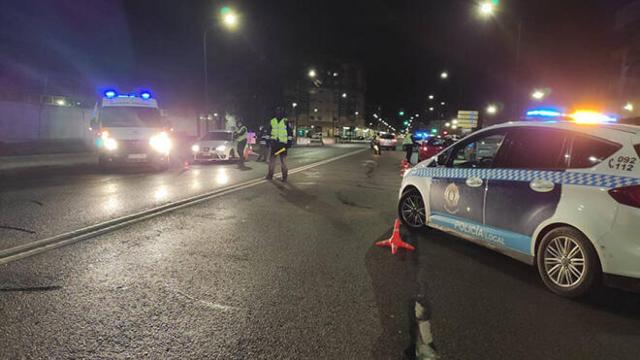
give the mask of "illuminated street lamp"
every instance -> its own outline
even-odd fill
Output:
[[[311,78],[315,78],[317,75],[316,71],[314,70],[316,69],[310,69],[308,72],[308,76]]]
[[[430,95],[428,96],[429,100],[432,100],[436,97],[434,95]]]
[[[292,105],[293,108],[295,108],[299,105],[295,102],[293,102]]]
[[[238,26],[239,22],[239,18],[237,13],[230,8],[226,6],[220,10],[220,13],[222,18],[222,22],[227,29],[231,30],[235,30]]]
[[[434,111],[434,109],[435,108],[431,107],[430,106],[429,111]]]
[[[531,95],[532,99],[539,101],[543,100],[545,98],[546,94],[545,90],[535,89],[532,93]]]
[[[629,112],[632,112],[634,110],[634,106],[631,102],[627,102],[624,106],[623,109]]]
[[[492,105],[488,105],[486,109],[487,114],[491,115],[495,115],[498,111],[498,109],[496,105],[490,104]]]
[[[207,35],[210,28],[208,26],[204,28],[203,37],[203,55],[204,85],[204,102],[205,112],[208,113],[209,109],[209,105],[208,60],[207,39]],[[225,28],[229,31],[233,31],[236,30],[239,24],[239,17],[238,13],[233,10],[230,7],[226,6],[221,8],[219,13],[221,22],[224,28]],[[200,130],[198,126],[198,133]]]
[[[342,93],[341,97],[342,95],[342,98],[347,98],[347,93]]]
[[[440,74],[440,78],[443,79],[447,79],[449,75],[448,72],[444,71]]]
[[[496,10],[496,6],[498,2],[497,0],[492,0],[490,1],[484,1],[478,4],[478,10],[481,16],[485,17],[489,17],[493,15],[494,14]]]

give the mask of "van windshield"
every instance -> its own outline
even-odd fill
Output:
[[[101,123],[103,127],[151,127],[156,128],[163,127],[163,122],[159,110],[155,108],[143,107],[103,107],[100,116]]]

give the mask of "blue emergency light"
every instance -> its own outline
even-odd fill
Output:
[[[114,90],[109,89],[111,90],[106,90],[104,93],[104,97],[108,99],[119,98],[134,98],[138,96],[134,93],[126,94],[119,94]],[[139,97],[144,100],[148,100],[152,98],[151,92],[146,90],[145,90],[140,93]]]

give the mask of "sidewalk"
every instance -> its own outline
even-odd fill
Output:
[[[29,155],[11,156],[4,156],[0,157],[0,171],[6,171],[42,167],[62,167],[88,165],[97,164],[97,154],[93,152],[84,152],[82,153],[72,153],[50,154]]]

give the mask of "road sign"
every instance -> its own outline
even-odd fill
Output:
[[[477,128],[478,124],[479,112],[477,111],[473,111],[459,110],[457,118],[457,124],[458,128],[464,129],[468,129]]]

